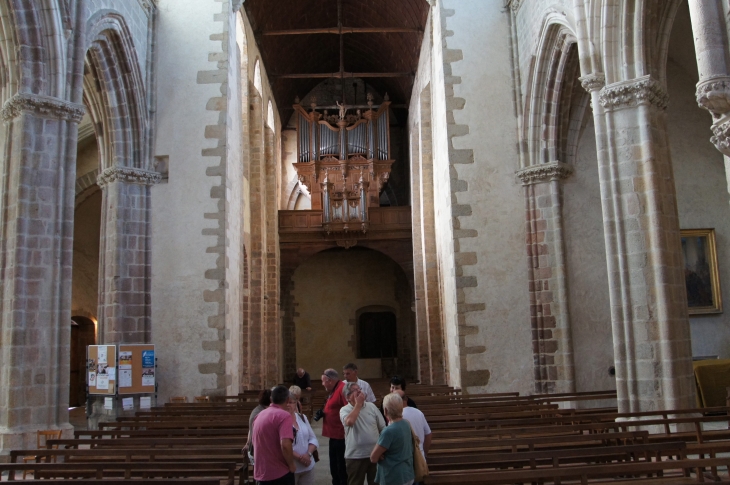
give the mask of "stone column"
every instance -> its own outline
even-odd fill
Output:
[[[730,74],[727,62],[730,46],[727,45],[727,26],[724,19],[723,9],[720,0],[690,0],[689,4],[697,58],[699,78],[696,93],[698,105],[711,113],[713,118],[712,130],[713,134],[711,141],[725,156],[730,156]]]
[[[82,105],[51,97],[19,93],[11,98],[2,109],[5,130],[0,207],[0,276],[2,283],[0,291],[0,454],[6,454],[12,448],[35,448],[35,432],[39,429],[61,429],[68,433],[72,428],[68,422],[68,406],[70,351],[70,312],[76,147],[79,122],[85,110]]]
[[[150,234],[150,186],[159,182],[161,174],[134,168],[114,167],[105,170],[99,175],[97,181],[103,192],[99,289],[98,336],[99,343],[146,343],[150,341],[150,254],[149,250]]]
[[[602,87],[605,79],[600,73],[581,78],[583,85],[591,94],[595,122],[607,261],[619,412],[688,408],[694,406],[694,381],[691,362],[691,347],[674,180],[667,138],[666,119],[667,94],[662,86],[649,76],[619,82]]]
[[[574,172],[568,164],[557,162],[535,165],[518,171],[517,175],[524,184],[526,205],[526,244],[528,259],[528,269],[530,304],[530,317],[532,332],[535,388],[535,393],[562,393],[575,391],[575,382],[571,332],[567,300],[566,269],[564,246],[562,206],[562,181]]]

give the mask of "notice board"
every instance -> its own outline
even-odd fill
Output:
[[[154,344],[119,344],[118,390],[119,394],[130,394],[151,393],[155,392],[156,367],[155,350]]]
[[[87,347],[87,381],[89,390],[89,394],[114,395],[116,392],[116,345],[92,345]]]

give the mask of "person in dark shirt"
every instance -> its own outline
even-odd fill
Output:
[[[311,383],[311,379],[309,374],[302,368],[298,368],[296,373],[292,381],[293,384],[299,387],[303,390],[312,391]]]
[[[391,378],[390,383],[390,394],[398,390],[405,391],[406,387],[406,380],[402,377],[396,375]],[[407,397],[407,406],[418,409],[416,403],[409,397]],[[383,405],[381,403],[380,410],[384,417],[385,415]],[[386,419],[387,422],[387,416]]]

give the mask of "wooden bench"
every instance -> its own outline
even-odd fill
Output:
[[[235,462],[225,461],[209,461],[202,463],[188,462],[84,462],[52,463],[0,464],[0,474],[8,471],[8,481],[15,480],[18,472],[32,471],[34,479],[81,478],[92,478],[96,479],[111,478],[121,478],[128,479],[137,478],[157,480],[163,478],[216,478],[219,482],[224,479],[228,485],[233,485],[236,475],[241,469]]]

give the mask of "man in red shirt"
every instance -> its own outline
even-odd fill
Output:
[[[283,386],[276,386],[271,393],[271,405],[257,415],[252,433],[252,440],[254,451],[254,477],[258,485],[294,485],[296,466],[293,457],[292,445],[294,437],[292,419],[287,407],[289,400],[289,390]]]
[[[329,393],[323,409],[323,421],[322,436],[329,438],[329,449],[330,469],[333,485],[347,485],[347,475],[345,457],[345,434],[344,427],[340,419],[340,409],[348,404],[342,392],[344,384],[339,378],[338,372],[333,369],[326,369],[322,376],[322,384]]]

